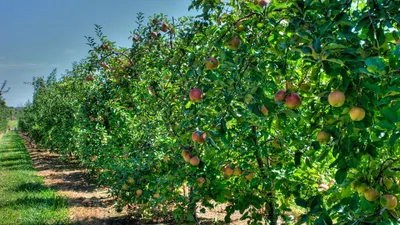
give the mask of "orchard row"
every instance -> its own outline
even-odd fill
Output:
[[[26,107],[20,119],[20,127],[43,146],[70,157],[78,159],[97,176],[100,184],[109,186],[118,203],[117,209],[127,206],[138,216],[172,218],[178,223],[196,222],[199,211],[203,213],[220,204],[226,206],[225,222],[230,223],[230,216],[236,212],[251,224],[277,224],[278,219],[288,224],[348,224],[381,223],[396,224],[400,214],[398,203],[400,196],[400,151],[398,139],[400,135],[400,88],[400,50],[398,28],[400,3],[389,1],[293,1],[211,1],[193,0],[191,7],[203,13],[197,17],[186,17],[170,20],[164,15],[156,15],[146,22],[142,14],[138,14],[138,26],[131,34],[132,48],[121,48],[106,38],[99,25],[95,30],[100,43],[88,36],[89,54],[58,80],[55,71],[47,78],[36,78],[33,83],[35,92],[33,104]]]

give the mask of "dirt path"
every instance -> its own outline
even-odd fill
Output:
[[[92,225],[115,224],[125,224],[129,221],[129,224],[135,224],[134,219],[129,219],[126,213],[118,213],[113,209],[114,200],[108,197],[106,188],[96,188],[95,184],[90,179],[86,170],[78,165],[70,162],[67,163],[60,160],[58,155],[56,154],[45,151],[38,150],[34,144],[32,144],[26,136],[20,134],[25,141],[25,145],[32,159],[33,165],[38,175],[44,178],[44,182],[46,186],[56,189],[58,194],[66,198],[68,202],[71,221],[75,224],[88,224]]]

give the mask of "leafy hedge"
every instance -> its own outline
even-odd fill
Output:
[[[1,86],[0,89],[0,133],[6,131],[8,127],[8,122],[10,118],[10,108],[6,106],[3,96],[4,93],[8,92],[9,89],[5,90],[5,87],[7,83],[8,82],[4,81]]]
[[[399,207],[393,207],[400,197],[399,172],[400,101],[400,51],[398,27],[400,20],[400,1],[300,1],[296,0],[276,1],[211,1],[195,0],[191,6],[203,13],[197,17],[170,20],[163,15],[156,15],[146,23],[142,14],[138,15],[138,26],[132,33],[132,48],[119,48],[102,33],[100,25],[95,27],[100,44],[88,36],[89,54],[58,80],[54,71],[48,79],[36,78],[33,82],[35,90],[33,104],[25,108],[20,118],[20,127],[31,135],[38,143],[62,154],[76,157],[96,174],[100,183],[111,186],[111,192],[118,200],[118,208],[128,205],[140,205],[139,213],[144,216],[154,215],[157,208],[166,215],[172,205],[172,217],[178,222],[196,221],[196,203],[201,203],[201,211],[222,203],[227,203],[225,222],[230,222],[230,215],[237,211],[254,224],[258,224],[262,221],[276,224],[279,217],[286,223],[331,224],[335,221],[340,224],[384,223],[395,224],[400,214]],[[293,210],[301,211],[301,215],[295,216]],[[334,102],[331,95],[339,96]]]

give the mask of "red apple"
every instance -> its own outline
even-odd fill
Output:
[[[101,61],[100,66],[106,69],[110,68],[109,67],[109,65],[104,62],[102,62]]]
[[[224,174],[227,176],[229,176],[233,175],[234,171],[231,167],[232,166],[229,165],[225,166],[224,170]]]
[[[241,41],[241,39],[240,38],[236,36],[237,37],[234,37],[230,40],[228,44],[228,48],[232,50],[236,50],[240,47]]]
[[[166,23],[165,22],[162,26],[161,30],[164,32],[167,32],[168,30],[169,25]]]
[[[155,193],[154,195],[153,193],[153,197],[156,199],[159,199],[160,198],[160,194],[159,193]]]
[[[93,81],[94,79],[95,78],[91,75],[89,75],[86,77],[86,81]]]
[[[328,133],[324,131],[320,131],[317,135],[317,140],[321,143],[327,143],[330,139],[331,135]]]
[[[397,206],[397,198],[395,196],[386,194],[387,195],[383,195],[381,199],[381,204],[386,206],[387,209],[392,210],[396,208]]]
[[[183,156],[184,161],[189,162],[191,158],[191,156],[190,152],[184,150],[181,152],[182,158]]]
[[[203,132],[199,137],[198,139],[198,143],[201,144],[205,142],[206,138],[206,133]]]
[[[205,182],[206,182],[206,178],[203,177],[199,177],[198,180],[198,186],[201,187],[202,187]]]
[[[287,96],[286,99],[286,106],[287,104],[288,108],[293,109],[298,107],[299,105],[300,107],[301,101],[301,97],[296,93],[292,92],[291,95]]]
[[[198,166],[200,163],[200,159],[196,156],[195,156],[191,158],[190,159],[189,163],[193,166]]]
[[[206,68],[212,70],[217,68],[218,66],[218,60],[212,57],[208,57],[205,62],[205,64]]]
[[[158,33],[156,31],[152,31],[154,32],[151,32],[151,37],[155,39],[156,38],[158,37]]]
[[[136,193],[137,197],[138,196],[142,195],[143,191],[141,189],[137,189],[135,193]]]
[[[197,133],[196,131],[192,133],[192,141],[194,142],[198,141],[198,140],[200,136],[198,133],[198,131]]]
[[[195,102],[199,102],[201,101],[203,96],[203,92],[199,89],[197,88],[193,88],[190,92],[190,96],[189,96],[191,101]]]
[[[364,196],[367,200],[372,202],[377,200],[379,197],[379,192],[375,189],[371,188],[366,190],[365,189]]]
[[[242,172],[240,168],[241,167],[235,166],[234,170],[233,171],[233,175],[238,176],[240,176]]]
[[[357,107],[353,107],[349,112],[349,113],[351,120],[356,121],[360,121],[364,119],[365,115],[365,110],[363,108]]]
[[[258,5],[262,7],[264,7],[268,5],[269,4],[269,0],[258,0]]]
[[[249,180],[249,181],[253,179],[255,175],[253,172],[245,172],[246,176],[245,174],[245,179]]]
[[[285,99],[286,95],[286,91],[284,90],[279,90],[274,96],[275,101],[277,102],[281,102]]]
[[[268,115],[268,109],[263,105],[261,108],[261,112],[266,116]]]
[[[337,90],[331,92],[328,97],[328,101],[331,106],[335,107],[339,107],[343,105],[345,101],[345,95],[341,92]]]
[[[104,45],[103,45],[100,47],[104,50],[109,50],[110,48],[110,46],[106,44]]]
[[[154,25],[158,24],[158,20],[157,19],[153,19],[152,22]]]

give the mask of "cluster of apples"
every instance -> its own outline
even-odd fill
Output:
[[[329,104],[334,107],[341,107],[344,103],[346,98],[345,97],[344,93],[341,92],[337,90],[335,90],[329,94],[328,99]],[[364,119],[365,115],[366,114],[364,109],[360,107],[356,106],[355,106],[349,111],[349,115],[352,121],[360,121]]]
[[[329,104],[333,107],[342,107],[345,102],[346,97],[345,97],[344,93],[338,90],[335,90],[328,95],[328,100]],[[355,106],[349,111],[349,115],[352,121],[360,121],[364,119],[365,115],[365,111],[363,108]],[[317,140],[321,143],[326,143],[330,140],[331,136],[330,134],[325,131],[321,130],[317,135]]]
[[[358,192],[361,195],[365,197],[365,199],[371,202],[377,201],[378,199],[380,200],[380,204],[386,207],[387,209],[392,210],[396,208],[398,203],[397,199],[394,195],[390,194],[385,194],[381,196],[379,192],[379,191],[374,188],[369,187],[368,185],[364,183],[360,183],[358,179],[357,179],[351,183],[352,188]],[[388,191],[389,190],[393,187],[394,183],[393,179],[386,177],[385,177],[380,181],[381,185],[385,187]]]
[[[185,150],[184,149],[181,153],[182,156],[185,161],[190,163],[193,166],[198,166],[200,163],[200,158],[196,156],[192,156],[190,152]],[[206,133],[200,131],[196,131],[192,133],[192,141],[197,143],[200,144],[204,143],[206,139]]]
[[[175,32],[175,30],[173,29],[169,29],[169,24],[167,23],[163,23],[161,26],[160,30],[165,33],[169,31],[170,31],[171,34],[174,34]],[[158,32],[156,31],[154,31],[150,33],[151,37],[155,39],[156,38],[158,37]],[[152,21],[153,25],[155,25],[159,24],[159,21],[157,19],[153,19]],[[136,41],[135,39],[134,41]]]
[[[122,190],[127,191],[131,190],[130,189],[130,186],[134,184],[135,183],[134,179],[130,177],[125,184],[122,185]],[[136,196],[138,197],[142,195],[143,194],[143,190],[141,189],[136,189],[135,192]],[[158,193],[154,193],[153,196],[153,198],[158,199],[160,198],[160,194]]]
[[[188,162],[193,166],[198,166],[200,163],[200,158],[196,156],[192,156],[191,153],[185,150],[184,149],[181,153],[182,156],[185,161]]]
[[[288,108],[293,109],[294,109],[300,106],[302,101],[300,96],[297,93],[293,92],[289,93],[289,96],[286,90],[279,90],[274,96],[274,100],[277,102],[282,102],[284,101]]]
[[[224,173],[224,177],[227,178],[231,177],[232,175],[235,176],[239,176],[244,175],[245,179],[249,180],[249,181],[253,179],[255,175],[253,172],[249,171],[242,171],[240,167],[238,166],[227,165],[223,167]]]

